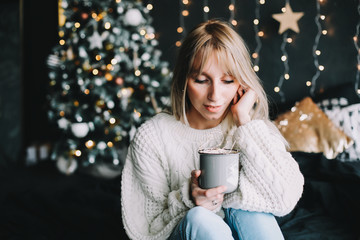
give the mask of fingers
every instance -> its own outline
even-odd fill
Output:
[[[192,189],[199,186],[198,179],[201,173],[201,171],[199,170],[193,170],[191,173],[191,185]]]
[[[209,207],[208,208],[209,210],[213,210],[217,208],[222,205],[224,199],[224,195],[223,194],[218,196],[217,197],[217,198],[212,199],[214,200],[209,201],[206,203]]]
[[[215,188],[209,189],[202,189],[199,187],[193,189],[192,194],[195,205],[202,206],[208,206],[212,205],[213,202],[211,201],[215,201],[217,203],[222,203],[224,195],[224,190],[225,192],[226,188],[225,186],[220,186]]]
[[[191,177],[192,179],[196,179],[200,176],[201,172],[201,170],[193,170],[191,173]]]
[[[243,96],[246,91],[245,88],[244,88],[240,86],[238,90],[238,93],[241,99],[242,95]]]
[[[226,190],[226,186],[219,186],[219,187],[208,189],[206,190],[204,194],[206,196],[204,197],[210,198],[219,194],[221,194],[225,192]]]
[[[198,183],[198,179],[202,171],[198,170],[193,170],[191,173],[191,195],[194,202],[196,206],[202,206],[210,210],[214,210],[222,204],[224,196],[224,192],[226,191],[226,186],[221,186],[209,189],[204,189],[200,188]]]
[[[233,99],[232,105],[233,103],[233,105],[237,103],[238,99],[239,98],[238,93],[236,93]]]

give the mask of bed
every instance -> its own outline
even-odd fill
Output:
[[[12,167],[0,169],[0,239],[128,239],[124,231],[121,218],[120,187],[120,176],[111,179],[99,178],[80,171],[68,176],[59,172],[54,161],[46,160],[36,165],[28,167]],[[311,98],[317,107],[328,116],[328,120],[332,122],[339,121],[334,125],[348,136],[354,134],[351,138],[353,145],[345,150],[334,155],[327,155],[323,152],[310,152],[306,149],[293,149],[291,153],[298,163],[305,178],[304,193],[294,210],[286,216],[277,218],[286,239],[293,240],[360,240],[360,160],[357,155],[359,129],[359,118],[354,115],[360,101],[357,95],[344,92],[338,87],[335,92],[338,96],[324,94],[321,98]],[[294,109],[290,105],[283,108],[279,105],[272,111],[275,123],[284,114],[290,114]],[[336,98],[344,104],[336,105]],[[346,102],[341,101],[342,96],[346,96]],[[345,119],[344,114],[350,117],[351,121]],[[348,108],[356,110],[349,114]],[[327,141],[334,141],[334,135]],[[350,131],[345,129],[350,124]],[[320,122],[311,124],[321,124],[321,118]],[[348,85],[345,89],[350,90]]]

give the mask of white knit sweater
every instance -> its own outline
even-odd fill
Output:
[[[244,210],[266,212],[279,216],[283,216],[292,210],[302,195],[304,180],[297,163],[287,151],[278,133],[274,131],[263,120],[253,120],[246,124],[228,131],[226,121],[212,129],[200,130],[194,129],[176,120],[172,115],[160,113],[143,124],[137,131],[131,144],[122,174],[122,184],[121,194],[123,223],[128,236],[132,239],[167,239],[174,228],[190,208],[195,206],[189,195],[189,182],[192,170],[199,169],[199,162],[198,149],[205,147],[211,147],[223,141],[223,146],[231,146],[235,140],[235,148],[241,150],[240,159],[241,169],[239,173],[239,186],[237,191],[225,195],[222,208],[240,208]]]

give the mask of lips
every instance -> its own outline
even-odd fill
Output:
[[[210,112],[216,113],[217,112],[221,110],[221,105],[219,106],[208,105],[204,105],[205,108]]]

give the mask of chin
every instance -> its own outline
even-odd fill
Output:
[[[223,119],[224,113],[217,113],[215,114],[208,115],[210,114],[208,114],[204,116],[205,119],[209,121],[218,121],[222,119]]]

